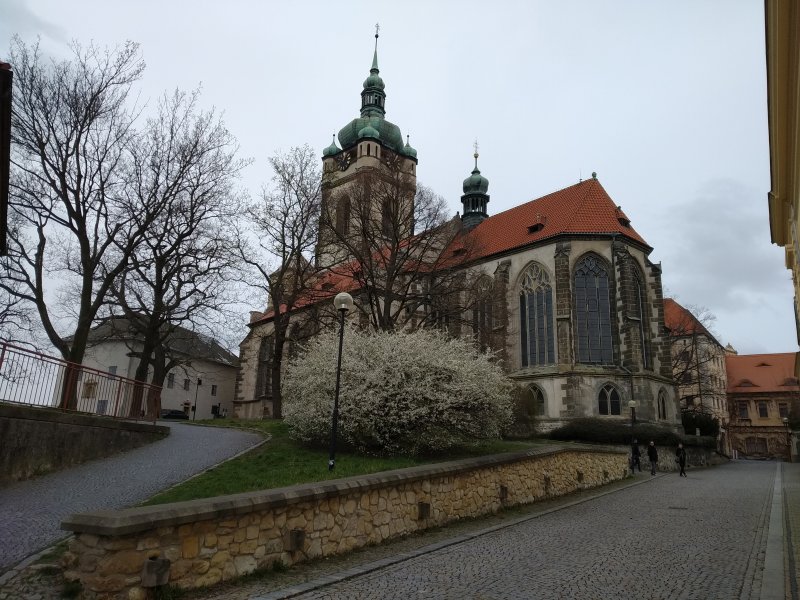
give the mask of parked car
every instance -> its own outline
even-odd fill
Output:
[[[189,417],[184,411],[175,409],[162,409],[161,414],[161,419],[189,419]]]

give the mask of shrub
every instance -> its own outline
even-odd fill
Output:
[[[716,437],[719,432],[719,423],[716,418],[708,414],[690,411],[683,411],[682,416],[682,422],[684,430],[687,435],[694,436],[698,427],[702,436],[711,436]]]
[[[363,453],[389,455],[401,454],[412,455],[437,452],[478,439],[497,438],[512,419],[511,383],[490,355],[478,353],[469,340],[448,338],[438,331],[423,330],[411,333],[371,333],[352,328],[346,328],[342,360],[338,439],[344,445]],[[335,332],[327,332],[316,337],[301,355],[290,362],[283,380],[284,416],[293,438],[309,444],[324,445],[329,441],[339,335]]]
[[[683,437],[670,430],[660,426],[647,423],[639,423],[632,428],[629,422],[625,421],[594,418],[580,418],[572,421],[561,427],[551,431],[549,435],[550,439],[613,444],[630,444],[634,436],[642,445],[654,441],[657,446],[676,446],[681,442],[686,443]]]

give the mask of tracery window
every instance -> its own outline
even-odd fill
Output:
[[[664,420],[667,418],[666,411],[666,394],[663,389],[659,391],[657,401],[658,419]]]
[[[621,415],[621,400],[620,395],[616,387],[611,384],[606,384],[600,391],[598,397],[598,411],[600,415]]]
[[[607,269],[598,257],[590,255],[581,260],[577,265],[574,273],[575,291],[576,337],[578,362],[589,363],[609,364],[613,363],[609,275]]]
[[[523,367],[536,365],[553,364],[555,360],[552,287],[548,273],[537,263],[533,263],[528,267],[521,280],[519,300],[520,317],[521,353],[521,363]]]
[[[639,273],[635,272],[633,277],[634,283],[634,293],[633,304],[631,311],[633,318],[637,320],[637,331],[641,350],[642,366],[645,370],[650,368],[650,357],[648,352],[645,322],[646,324],[646,315],[645,304],[646,292]]]
[[[476,286],[476,297],[472,312],[472,320],[473,336],[482,353],[491,347],[491,338],[493,327],[492,280],[488,277],[481,277]]]
[[[269,335],[262,338],[259,349],[257,373],[256,381],[255,398],[262,398],[271,394],[271,365],[273,353],[273,337]]]

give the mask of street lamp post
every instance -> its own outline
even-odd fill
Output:
[[[328,467],[329,471],[333,471],[335,466],[335,456],[337,435],[338,417],[338,405],[340,386],[340,380],[344,329],[345,315],[353,308],[353,299],[351,295],[345,292],[340,292],[334,299],[334,306],[339,314],[340,326],[335,391],[332,418],[332,423],[330,447]]]
[[[628,402],[628,406],[630,410],[631,420],[631,426],[633,427],[636,423],[636,408],[637,404],[635,400],[631,400]]]

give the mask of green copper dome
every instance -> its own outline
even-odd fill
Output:
[[[370,136],[378,139],[386,146],[398,153],[403,153],[403,146],[402,137],[399,127],[379,116],[357,117],[339,131],[338,137],[339,143],[342,148],[348,148],[357,143],[362,137],[361,132],[367,129],[367,127],[377,131],[378,136]]]
[[[323,157],[331,156],[336,154],[340,152],[340,148],[336,146],[335,139],[335,134],[334,134],[332,142],[330,146],[326,147],[323,151]]]
[[[373,128],[370,124],[358,131],[358,139],[368,138],[372,138],[379,139],[380,135],[377,129]]]
[[[414,148],[410,146],[409,140],[409,136],[407,136],[407,140],[406,144],[403,149],[403,153],[407,156],[414,158],[418,157],[417,156],[417,152]]]
[[[385,85],[382,79],[378,74],[378,69],[372,69],[371,73],[363,83],[363,87],[365,90],[369,88],[376,88],[380,90],[385,90]]]
[[[489,181],[481,175],[479,170],[476,165],[470,176],[463,181],[463,190],[464,194],[478,193],[485,194],[488,190]]]

